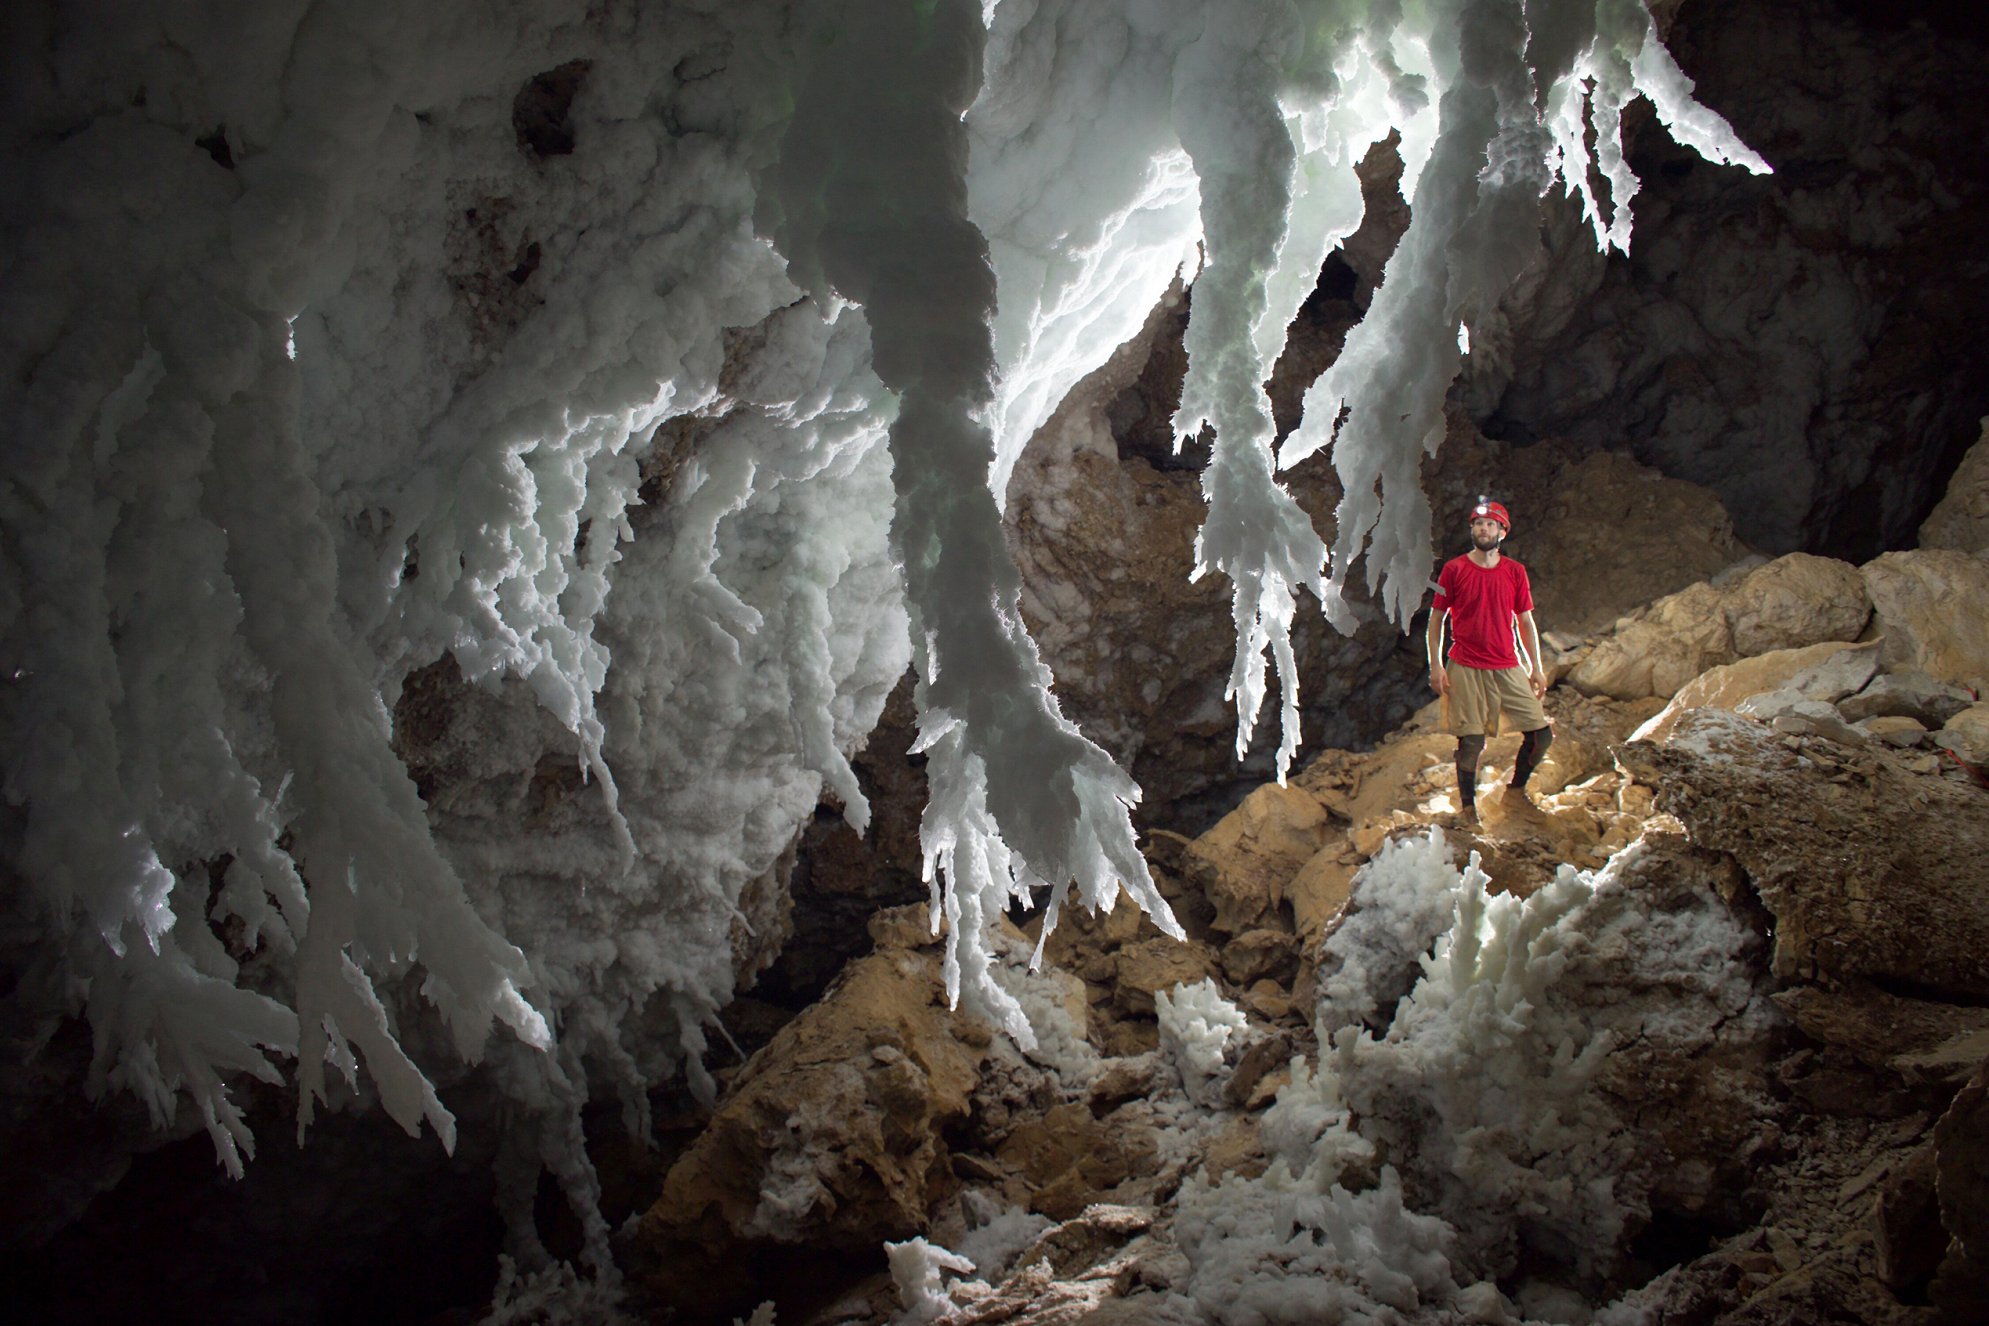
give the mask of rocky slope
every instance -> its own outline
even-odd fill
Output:
[[[1064,918],[1036,976],[1022,970],[1035,935],[1014,933],[1012,983],[1039,1034],[1028,1051],[943,1008],[936,946],[917,907],[881,914],[869,927],[874,947],[740,1070],[625,1239],[649,1294],[693,1320],[724,1321],[770,1302],[793,1323],[1310,1321],[1327,1283],[1343,1311],[1387,1302],[1408,1321],[1582,1321],[1604,1304],[1666,1322],[1966,1322],[1989,1294],[1989,1012],[1989,704],[1989,651],[1975,606],[1989,601],[1989,545],[1891,553],[1861,566],[1801,555],[1749,563],[1559,640],[1549,701],[1558,737],[1526,803],[1496,796],[1517,737],[1492,741],[1482,824],[1457,825],[1449,740],[1429,705],[1372,751],[1322,751],[1284,786],[1265,784],[1204,833],[1153,832],[1148,850],[1191,940],[1168,941],[1130,910]],[[1397,1212],[1288,1243],[1306,1194],[1351,1213]],[[1381,1274],[1390,1227],[1446,1269]],[[1251,1222],[1280,1201],[1288,1212],[1278,1239]]]

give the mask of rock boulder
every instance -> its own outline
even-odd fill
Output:
[[[929,1207],[952,1178],[943,1127],[966,1118],[989,1034],[984,1026],[947,1010],[936,953],[887,947],[850,965],[824,998],[780,1030],[740,1073],[705,1130],[668,1172],[659,1198],[643,1218],[640,1237],[658,1256],[651,1286],[664,1300],[690,1313],[732,1311],[754,1304],[752,1276],[788,1251],[872,1253],[884,1239],[902,1239],[925,1229]]]
[[[1855,750],[1779,736],[1753,720],[1715,708],[1681,713],[1667,742],[1631,741],[1618,749],[1619,763],[1635,778],[1653,789],[1658,807],[1682,820],[1697,844],[1732,854],[1747,872],[1775,921],[1774,969],[1783,980],[1865,979],[1903,982],[1968,1001],[1989,996],[1989,836],[1989,801],[1974,787],[1908,771],[1901,757],[1874,744]]]
[[[1793,700],[1810,699],[1833,702],[1870,683],[1878,660],[1877,645],[1856,646],[1842,641],[1816,644],[1797,649],[1782,649],[1712,668],[1679,689],[1666,708],[1633,734],[1640,739],[1663,739],[1682,712],[1703,707],[1735,709],[1750,698],[1781,690],[1792,692]]]
[[[1876,612],[1878,631],[1886,637],[1885,665],[1888,670],[1916,669],[1942,681],[1964,685],[1980,692],[1989,670],[1989,559],[1949,549],[1886,553],[1861,568]]]
[[[1920,528],[1918,538],[1921,549],[1947,549],[1966,552],[1989,552],[1989,417],[1982,421],[1982,435],[1965,455],[1959,467],[1950,480],[1945,494]]]
[[[1902,716],[1914,719],[1923,728],[1936,730],[1975,701],[1967,689],[1935,680],[1922,671],[1910,670],[1882,673],[1862,689],[1835,702],[1846,719],[1855,722],[1873,718]]]
[[[1745,658],[1776,650],[1798,648],[1823,641],[1858,639],[1871,615],[1871,602],[1857,568],[1839,560],[1793,552],[1754,570],[1732,589],[1726,606],[1736,652]]]

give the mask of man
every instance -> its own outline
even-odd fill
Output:
[[[1532,808],[1524,787],[1551,741],[1551,729],[1541,701],[1547,687],[1528,576],[1520,562],[1501,555],[1500,545],[1510,532],[1511,518],[1503,505],[1481,496],[1470,515],[1473,550],[1446,563],[1440,572],[1427,635],[1431,686],[1446,699],[1447,729],[1459,738],[1456,762],[1461,818],[1476,821],[1476,774],[1487,735],[1502,712],[1524,733],[1503,805],[1510,809]],[[1515,648],[1516,634],[1522,641],[1530,670],[1523,669]],[[1447,667],[1443,645],[1448,622],[1451,643]]]

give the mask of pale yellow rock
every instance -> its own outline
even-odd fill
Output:
[[[1343,841],[1324,848],[1307,861],[1288,886],[1287,896],[1292,906],[1297,931],[1308,952],[1317,945],[1326,927],[1343,909],[1351,892],[1353,878],[1362,861]]]
[[[1921,549],[1946,549],[1968,552],[1989,551],[1989,417],[1981,420],[1982,432],[1949,482],[1945,495],[1920,528],[1918,542]]]
[[[1215,910],[1215,927],[1233,934],[1277,921],[1278,910],[1292,876],[1329,840],[1332,818],[1316,797],[1297,786],[1282,786],[1272,783],[1256,789],[1238,807],[1185,849],[1183,865],[1190,880],[1202,888]]]
[[[1886,553],[1863,566],[1862,572],[1875,608],[1877,629],[1886,637],[1885,663],[1888,670],[1915,668],[1943,681],[1980,688],[1989,675],[1989,557],[1939,549]]]
[[[1425,769],[1454,763],[1456,739],[1446,734],[1425,732],[1389,742],[1369,756],[1362,766],[1347,818],[1355,825],[1382,816],[1405,804],[1411,784]]]
[[[1372,858],[1391,835],[1399,830],[1418,827],[1427,821],[1406,810],[1395,810],[1386,815],[1360,822],[1349,831],[1348,840],[1363,858]]]
[[[1959,753],[1974,763],[1981,764],[1989,760],[1989,701],[1972,706],[1951,718],[1941,730],[1943,734],[1950,734],[1960,737],[1962,744]]]
[[[1629,701],[1652,696],[1669,697],[1694,676],[1737,657],[1727,617],[1725,592],[1713,585],[1701,583],[1659,601],[1601,641],[1569,675],[1569,683],[1584,693]]]
[[[1918,745],[1924,740],[1928,729],[1916,719],[1907,715],[1882,715],[1864,721],[1858,725],[1872,737],[1892,746],[1903,747]]]
[[[1728,593],[1727,613],[1736,652],[1743,658],[1835,640],[1857,640],[1871,615],[1871,603],[1858,568],[1844,561],[1794,552],[1755,569]]]
[[[1872,650],[1874,645],[1861,646],[1845,641],[1831,641],[1801,648],[1777,650],[1710,669],[1680,688],[1666,707],[1631,734],[1631,739],[1664,740],[1684,710],[1706,707],[1732,710],[1749,697],[1780,689],[1797,676],[1848,651]]]

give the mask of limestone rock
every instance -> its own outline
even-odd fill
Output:
[[[1861,568],[1875,609],[1877,630],[1886,637],[1885,664],[1887,670],[1918,669],[1941,681],[1963,684],[1979,691],[1989,675],[1989,588],[1989,559],[1946,549],[1885,553]]]
[[[1732,589],[1727,608],[1735,650],[1744,657],[1826,641],[1858,639],[1871,615],[1871,603],[1858,568],[1839,560],[1793,552],[1754,570]]]
[[[1600,774],[1614,772],[1614,759],[1610,749],[1662,710],[1662,702],[1653,697],[1626,702],[1584,695],[1569,688],[1551,689],[1544,702],[1553,726],[1553,740],[1546,757],[1528,784],[1535,793],[1551,795]],[[1496,764],[1510,768],[1510,759],[1500,743],[1492,743]]]
[[[1353,879],[1362,861],[1348,842],[1340,841],[1329,845],[1313,855],[1287,886],[1287,895],[1292,905],[1298,935],[1307,952],[1315,949],[1326,928],[1344,907],[1351,893]]]
[[[1822,701],[1805,699],[1796,695],[1792,703],[1775,711],[1770,725],[1778,732],[1823,738],[1847,746],[1861,745],[1867,740],[1866,735],[1846,723],[1834,706]],[[1788,690],[1775,695],[1795,695]],[[1744,704],[1741,712],[1748,712]]]
[[[1989,761],[1989,701],[1973,705],[1950,718],[1935,738],[1936,742],[1972,763],[1979,765]]]
[[[1422,790],[1446,783],[1454,789],[1455,738],[1433,729],[1438,722],[1438,706],[1433,703],[1420,712],[1404,732],[1393,735],[1379,748],[1354,762],[1354,787],[1348,803],[1347,818],[1357,825],[1413,805]],[[1301,787],[1309,780],[1300,779]]]
[[[1839,711],[1849,720],[1855,722],[1882,716],[1909,716],[1925,729],[1938,729],[1957,713],[1974,703],[1974,697],[1964,688],[1936,680],[1923,672],[1909,669],[1882,673],[1861,690],[1837,700]]]
[[[1010,1133],[997,1152],[998,1159],[1021,1177],[1027,1187],[1029,1208],[1055,1219],[1066,1221],[1127,1180],[1152,1175],[1159,1167],[1158,1143],[1151,1127],[1142,1122],[1140,1105],[1122,1107],[1103,1119],[1094,1116],[1089,1106],[1079,1103],[1056,1105],[1044,1115],[1022,1121]]]
[[[1569,683],[1586,694],[1625,700],[1672,695],[1688,681],[1711,668],[1737,657],[1725,609],[1726,593],[1711,584],[1699,583],[1657,602],[1599,642],[1569,676]]]
[[[1875,640],[1840,650],[1831,650],[1831,641],[1794,651],[1799,655],[1814,650],[1824,653],[1821,661],[1805,666],[1791,678],[1788,686],[1808,698],[1836,705],[1846,698],[1868,687],[1875,678],[1881,658],[1882,641]]]
[[[1169,1089],[1176,1079],[1172,1070],[1156,1052],[1131,1057],[1108,1060],[1091,1085],[1088,1096],[1091,1111],[1100,1118],[1127,1101],[1159,1094]]]
[[[1871,616],[1871,601],[1859,570],[1846,563],[1805,554],[1791,554],[1754,569],[1733,585],[1701,583],[1661,600],[1618,625],[1570,672],[1569,682],[1584,692],[1628,700],[1650,696],[1670,697],[1703,672],[1741,658],[1824,643],[1857,640]]]
[[[1233,935],[1269,924],[1290,926],[1279,918],[1289,882],[1326,843],[1330,832],[1330,815],[1317,799],[1298,786],[1271,784],[1257,788],[1233,811],[1188,847],[1183,861],[1190,881],[1199,884],[1214,907],[1214,927]]]
[[[1124,1012],[1151,1017],[1155,1011],[1154,994],[1183,983],[1194,983],[1207,978],[1217,966],[1216,954],[1205,945],[1179,941],[1162,936],[1127,944],[1118,953],[1114,974],[1114,1004]]]
[[[1800,648],[1777,650],[1713,668],[1682,686],[1663,711],[1635,732],[1636,739],[1664,739],[1680,712],[1705,706],[1733,710],[1752,697],[1783,690],[1790,692],[1789,705],[1803,699],[1834,701],[1868,684],[1878,663],[1877,646],[1828,641]]]
[[[952,1181],[942,1127],[966,1116],[988,1034],[946,1009],[936,955],[891,949],[852,963],[823,999],[780,1030],[740,1073],[707,1128],[669,1171],[659,1197],[641,1222],[641,1237],[659,1256],[652,1286],[662,1298],[688,1311],[732,1310],[740,1301],[750,1307],[749,1262],[779,1246],[872,1253],[880,1241],[922,1231],[932,1199]]]
[[[1989,551],[1989,417],[1982,421],[1982,435],[1965,455],[1959,467],[1950,480],[1945,494],[1919,529],[1918,545],[1924,549],[1948,549],[1966,552]]]
[[[1668,742],[1631,741],[1617,750],[1624,770],[1654,790],[1658,808],[1681,819],[1697,844],[1732,854],[1748,873],[1775,922],[1774,968],[1783,979],[1894,979],[1975,1000],[1989,995],[1989,888],[1989,802],[1977,789],[1908,772],[1899,757],[1871,745],[1855,751],[1779,737],[1754,721],[1714,708],[1681,713]]]
[[[1890,993],[1861,981],[1830,988],[1802,985],[1775,993],[1774,1000],[1809,1039],[1847,1050],[1867,1067],[1895,1075],[1914,1086],[1930,1083],[1960,1086],[1989,1053],[1989,1009],[1913,998]]]
[[[1243,933],[1224,946],[1221,952],[1223,974],[1236,986],[1247,987],[1265,977],[1281,977],[1287,985],[1295,973],[1299,941],[1289,929],[1257,928]]]
[[[1852,725],[1873,739],[1895,748],[1908,749],[1920,746],[1926,741],[1928,730],[1918,719],[1905,715],[1884,715],[1860,720]]]

